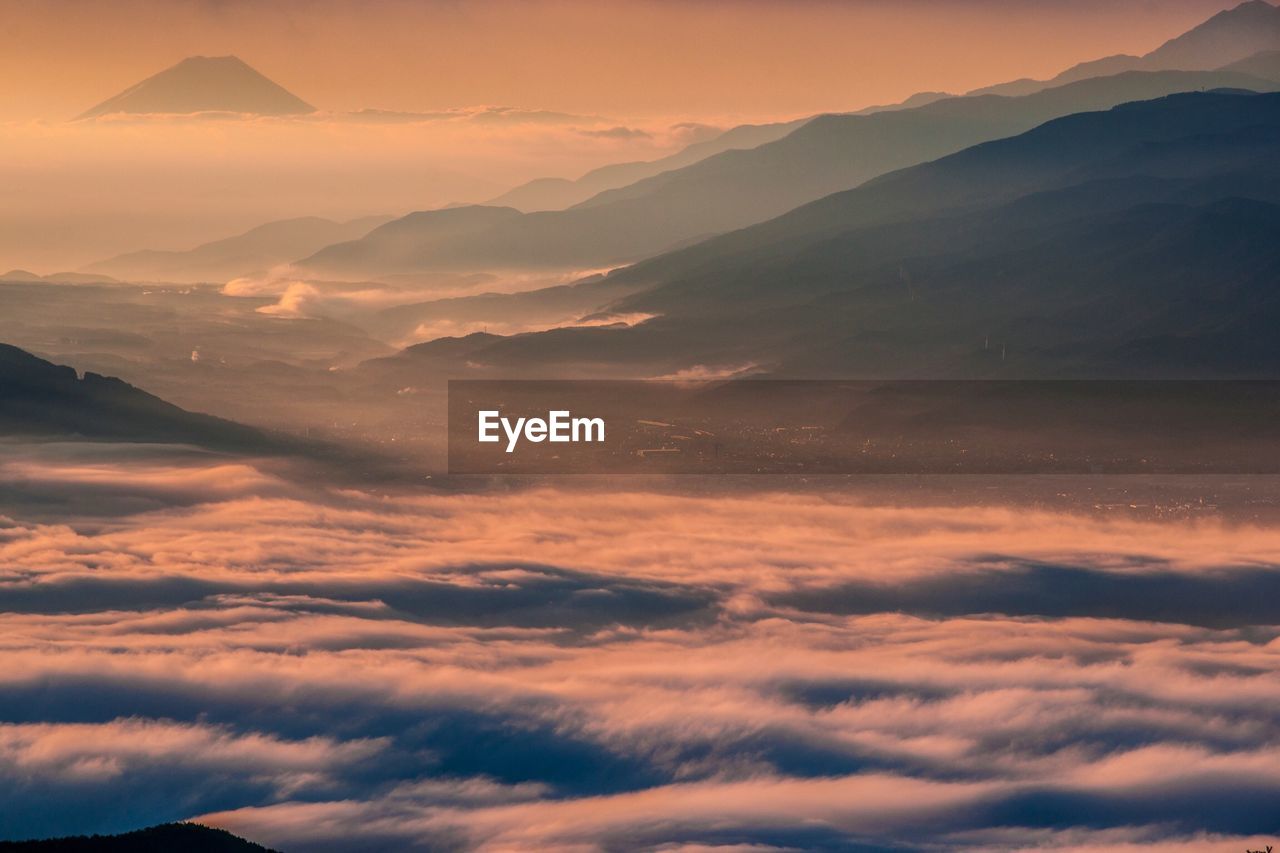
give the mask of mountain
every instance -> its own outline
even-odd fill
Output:
[[[42,281],[54,283],[73,284],[104,283],[114,283],[118,280],[108,275],[98,275],[69,272],[56,273],[42,276],[27,270],[15,269],[0,275],[0,282],[38,282]]]
[[[1280,81],[1280,50],[1271,50],[1255,54],[1225,67],[1221,70],[1251,75],[1269,80]]]
[[[297,266],[314,275],[322,277],[340,277],[350,275],[360,279],[433,270],[434,259],[441,250],[475,235],[488,233],[504,223],[522,217],[515,208],[466,205],[435,210],[415,212],[375,228],[361,238],[328,246],[298,262]]]
[[[993,94],[1018,96],[1088,78],[1131,71],[1194,70],[1229,69],[1231,65],[1259,53],[1280,49],[1280,9],[1262,0],[1250,0],[1230,10],[1224,11],[1144,56],[1118,55],[1079,64],[1046,81],[1025,79],[975,90],[971,95]],[[1254,73],[1244,68],[1237,68],[1244,73]]]
[[[333,243],[355,239],[388,221],[392,217],[367,217],[346,222],[337,222],[317,217],[304,217],[270,222],[235,236],[203,244],[186,251],[162,251],[146,250],[124,254],[86,266],[83,271],[132,281],[203,282],[224,282],[234,278],[260,272],[310,254]]]
[[[672,155],[654,161],[613,164],[590,171],[578,179],[541,178],[528,182],[485,203],[490,206],[509,206],[524,212],[566,209],[608,190],[616,189],[665,172],[691,165],[719,153],[730,150],[754,148],[785,136],[811,119],[807,117],[797,120],[759,125],[742,125],[730,129],[712,139],[692,144]],[[861,115],[918,107],[952,96],[939,92],[916,93],[899,104],[866,107],[852,114]]]
[[[299,263],[315,276],[366,278],[392,271],[525,269],[532,268],[592,269],[623,264],[768,219],[833,192],[848,189],[890,171],[941,157],[978,143],[1021,133],[1053,118],[1188,90],[1226,88],[1275,90],[1280,84],[1234,72],[1136,72],[1087,80],[1017,98],[998,96],[947,98],[922,107],[865,115],[832,115],[815,118],[781,139],[752,149],[728,151],[600,195],[567,210],[522,214],[510,209],[464,208],[413,215],[384,226],[358,242],[325,250]],[[379,246],[379,231],[394,230],[399,236],[394,246]]]
[[[193,56],[136,84],[81,114],[77,120],[116,114],[187,114],[212,111],[278,116],[313,113],[315,109],[234,56],[213,57]]]
[[[1262,0],[1250,0],[1230,10],[1224,11],[1186,33],[1171,40],[1142,58],[1140,67],[1148,70],[1217,68],[1261,52],[1280,48],[1280,8]]]
[[[171,823],[113,836],[93,835],[29,841],[0,841],[0,853],[174,853],[179,850],[185,853],[275,853],[267,848],[237,837],[226,831],[191,823]]]
[[[728,130],[713,139],[691,144],[674,154],[654,161],[613,164],[595,169],[575,180],[559,178],[539,178],[521,185],[485,203],[489,206],[511,207],[524,212],[563,209],[584,201],[604,191],[624,186],[657,174],[689,165],[726,150],[752,148],[785,136],[809,119],[805,118],[793,121],[756,125],[741,125]]]
[[[856,115],[870,115],[875,113],[920,107],[947,98],[954,97],[954,95],[946,92],[921,92],[912,95],[900,103],[889,105],[877,105],[861,109],[850,113]]]
[[[780,217],[628,268],[605,279],[638,292],[608,306],[613,313],[654,315],[653,320],[626,328],[570,328],[471,342],[450,375],[664,375],[688,369],[755,366],[778,375],[815,377],[1271,377],[1280,372],[1280,160],[1280,94],[1186,93],[1057,119],[1016,137],[986,143],[819,200]],[[419,367],[406,351],[395,379],[407,383]],[[432,354],[432,372],[441,372],[439,352]]]
[[[631,294],[641,288],[624,286],[618,279],[596,275],[568,284],[511,293],[492,292],[437,299],[384,309],[372,318],[362,321],[365,328],[382,340],[421,339],[431,334],[431,329],[467,330],[480,328],[511,329],[547,328],[578,322],[591,315],[603,325],[612,319],[596,315],[601,307]]]
[[[56,365],[10,345],[0,344],[0,435],[47,437],[81,437],[90,439],[193,444],[214,449],[259,452],[286,450],[286,444],[258,430],[218,418],[186,411],[117,379],[87,372],[81,378],[72,367]]]

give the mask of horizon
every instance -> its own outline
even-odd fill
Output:
[[[1179,0],[1170,4],[985,0],[838,3],[831,0],[806,0],[780,8],[757,0],[680,0],[596,5],[574,0],[530,7],[510,0],[360,4],[352,0],[265,3],[127,0],[106,10],[81,0],[28,4],[7,19],[10,43],[0,62],[0,74],[26,85],[0,92],[0,121],[66,120],[141,80],[192,56],[235,56],[322,111],[436,111],[489,105],[630,117],[773,119],[898,102],[917,92],[943,91],[955,94],[1014,79],[1050,77],[1077,63],[1119,54],[1143,54],[1216,13],[1242,4],[1233,0]],[[162,25],[167,39],[138,38],[148,27]],[[842,94],[831,95],[831,81],[839,80]]]
[[[1238,3],[1227,0],[1180,0],[1176,4],[1028,3],[970,0],[958,4],[806,1],[781,7],[758,0],[668,0],[583,9],[578,0],[539,5],[534,30],[525,29],[527,7],[505,0],[361,5],[346,1],[256,3],[187,1],[159,6],[140,0],[113,6],[110,16],[86,0],[57,0],[27,4],[7,20],[17,49],[0,54],[0,71],[30,84],[0,90],[0,177],[25,205],[0,212],[0,268],[62,273],[137,250],[185,250],[278,220],[314,215],[340,221],[487,201],[533,179],[575,177],[616,162],[654,162],[738,125],[786,121],[897,103],[929,90],[959,95],[977,86],[1053,76],[1076,65],[1116,54],[1142,55]],[[268,118],[225,114],[76,117],[195,56],[233,56],[317,112]],[[591,51],[564,51],[565,42],[601,49],[603,31],[622,31],[632,54],[581,73]],[[443,53],[420,46],[448,34],[448,50],[473,53],[463,74],[444,75],[423,70],[446,63]],[[335,47],[342,39],[364,47],[373,57]],[[87,44],[50,51],[47,46],[78,38]],[[688,39],[671,39],[670,29],[688,30]],[[135,48],[122,52],[104,32]],[[139,38],[155,26],[165,39]],[[21,45],[43,46],[25,58]],[[55,56],[58,68],[38,71]],[[477,62],[494,73],[475,75]],[[26,118],[12,116],[25,103]]]

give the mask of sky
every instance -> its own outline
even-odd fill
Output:
[[[187,249],[276,219],[314,215],[343,219],[486,201],[523,182],[542,177],[574,177],[609,163],[657,159],[694,141],[689,128],[717,128],[895,103],[921,91],[962,91],[1028,76],[1047,78],[1080,61],[1125,52],[1142,54],[1234,4],[1235,0],[1130,0],[1126,2],[1031,0],[623,0],[259,0],[0,0],[0,273],[13,267],[43,274],[74,269],[127,251]],[[236,55],[323,112],[303,119],[224,121],[71,122],[87,109],[190,55]],[[345,113],[366,108],[428,114],[426,121],[383,123],[351,120]],[[528,111],[528,119],[487,120],[494,106]],[[558,114],[559,120],[534,119],[537,110]]]
[[[0,80],[0,119],[68,118],[186,56],[235,54],[316,106],[337,111],[370,107],[415,110],[498,104],[625,116],[792,116],[899,100],[919,90],[961,91],[1024,76],[1047,77],[1081,60],[1124,52],[1144,53],[1221,9],[1236,5],[1234,0],[886,0],[605,0],[374,0],[118,0],[4,0],[0,5]]]

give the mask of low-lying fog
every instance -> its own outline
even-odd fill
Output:
[[[0,468],[0,584],[3,588],[0,761],[10,782],[0,813],[10,837],[76,833],[193,817],[294,853],[451,848],[564,850],[713,845],[833,846],[912,843],[913,849],[1238,850],[1260,846],[1280,784],[1280,698],[1273,613],[1280,546],[1278,528],[1208,516],[1189,522],[1005,503],[995,486],[974,486],[982,502],[828,489],[697,494],[629,488],[375,494],[300,480],[278,465],[155,447],[48,444],[7,447]]]

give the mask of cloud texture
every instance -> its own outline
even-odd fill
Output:
[[[1003,507],[891,505],[836,493],[682,495],[581,489],[385,496],[299,487],[243,461],[100,462],[29,455],[0,472],[31,494],[103,488],[109,480],[136,499],[124,509],[43,520],[9,506],[0,524],[0,780],[0,824],[11,837],[110,830],[193,816],[286,851],[421,850],[1219,850],[1236,853],[1280,833],[1280,632],[1270,611],[1280,559],[1280,529],[1210,522],[1158,523]]]

